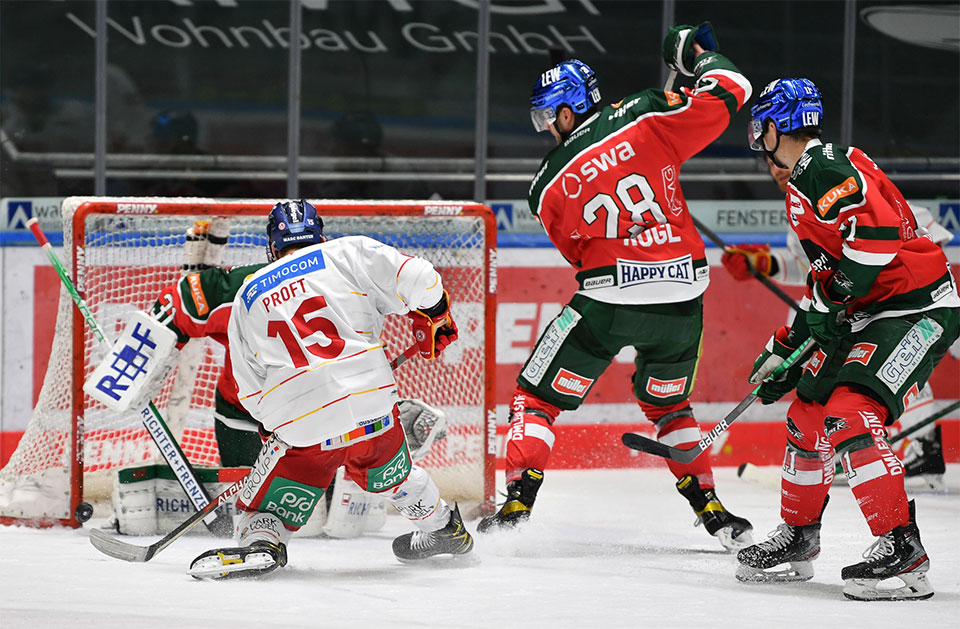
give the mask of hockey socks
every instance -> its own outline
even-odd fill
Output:
[[[546,468],[555,438],[552,428],[552,424],[560,412],[559,408],[518,387],[515,391],[511,404],[510,423],[506,438],[506,480],[508,484],[520,478],[523,471],[529,468],[542,470]]]
[[[884,404],[850,387],[839,386],[824,406],[824,431],[842,463],[849,485],[874,536],[879,536],[909,521],[908,502],[904,488],[904,467],[886,441],[884,424],[889,412]]]
[[[694,447],[702,438],[700,427],[693,415],[688,401],[666,406],[655,406],[641,400],[639,403],[647,418],[657,426],[657,441],[668,446],[684,449]],[[709,452],[705,452],[689,463],[682,463],[668,459],[666,461],[671,472],[679,480],[688,475],[696,477],[701,487],[706,489],[713,487],[712,467]]]

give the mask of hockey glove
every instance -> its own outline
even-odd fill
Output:
[[[831,290],[832,277],[828,279],[817,279],[814,283],[812,289],[811,305],[806,317],[811,334],[818,344],[825,346],[851,332],[851,326],[846,320],[846,307],[853,298],[846,296],[840,295]]]
[[[763,351],[754,362],[753,369],[748,381],[753,384],[760,384],[757,394],[763,404],[770,404],[778,400],[791,390],[795,388],[802,374],[802,367],[795,365],[782,374],[776,380],[765,380],[807,339],[801,325],[793,329],[785,326],[778,329],[769,340]]]
[[[774,403],[791,391],[796,388],[802,375],[803,371],[802,366],[798,365],[794,365],[783,374],[783,379],[767,381],[763,382],[759,387],[756,394],[761,401],[762,404],[767,405]]]
[[[414,310],[406,315],[412,319],[413,333],[418,344],[421,357],[427,360],[434,360],[439,353],[458,338],[458,329],[450,314],[448,293],[445,289],[439,303],[430,308]]]
[[[765,380],[774,370],[782,364],[785,360],[805,339],[800,339],[799,343],[794,340],[791,335],[791,328],[784,326],[777,330],[767,343],[764,349],[753,364],[753,369],[748,380],[752,384],[758,384]]]
[[[667,66],[687,76],[694,76],[693,68],[695,56],[692,47],[695,40],[706,51],[714,51],[719,49],[717,40],[709,22],[705,22],[696,27],[689,25],[680,25],[672,27],[668,30],[663,42],[662,55]]]
[[[751,269],[756,271],[764,277],[769,277],[774,271],[774,261],[771,255],[769,244],[741,244],[727,248],[721,259],[723,265],[734,279],[738,281],[750,280],[753,276]]]

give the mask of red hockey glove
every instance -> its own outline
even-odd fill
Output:
[[[442,298],[435,306],[425,309],[413,310],[406,315],[412,319],[413,333],[419,347],[420,354],[424,359],[433,360],[444,349],[458,338],[458,329],[449,311],[449,296],[445,289]]]
[[[751,268],[754,269],[764,277],[769,277],[773,267],[769,244],[739,244],[727,248],[721,259],[723,265],[735,280],[744,281],[752,278]]]

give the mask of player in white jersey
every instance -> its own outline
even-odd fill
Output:
[[[769,244],[741,243],[728,248],[721,258],[722,264],[736,281],[745,281],[753,279],[752,269],[783,285],[805,285],[809,267],[806,255],[796,234],[788,228],[785,252],[772,251]],[[934,423],[923,428],[917,429],[903,453],[904,470],[905,477],[922,477],[926,488],[936,491],[944,491],[943,475],[945,471],[940,427]],[[933,412],[934,392],[928,382],[917,396],[913,397],[899,420],[902,431],[906,430],[929,417]],[[909,207],[917,222],[935,243],[945,247],[954,235],[938,223],[929,209],[910,203]],[[764,158],[771,177],[782,193],[786,194],[791,170],[778,167],[766,154]],[[950,348],[951,355],[960,359],[960,341],[956,341]],[[792,323],[794,311],[790,311],[788,325]]]
[[[394,539],[393,550],[400,561],[419,561],[439,554],[466,555],[474,545],[456,507],[450,509],[426,471],[412,463],[403,431],[398,428],[397,386],[380,338],[386,314],[410,315],[422,358],[432,360],[458,336],[440,276],[427,260],[406,254],[366,236],[349,236],[327,241],[316,208],[304,201],[278,203],[271,211],[266,226],[271,263],[251,276],[235,296],[228,331],[240,402],[260,424],[268,438],[236,503],[241,514],[235,537],[237,548],[210,550],[194,560],[189,573],[199,578],[220,578],[264,573],[287,563],[286,544],[292,533],[304,524],[341,464],[346,467],[346,476],[366,490],[381,494],[418,529]]]

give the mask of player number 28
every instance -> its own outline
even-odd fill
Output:
[[[598,210],[602,209],[606,210],[605,238],[613,239],[628,236],[635,236],[649,226],[666,223],[667,219],[655,199],[655,194],[647,180],[643,175],[632,173],[618,180],[616,187],[616,199],[607,193],[599,193],[586,202],[581,210],[584,222],[589,225],[593,224],[598,217]],[[619,224],[621,212],[629,213],[629,222],[634,223],[627,230],[626,234],[620,233]]]
[[[339,355],[343,349],[345,342],[339,334],[333,321],[320,316],[307,319],[308,315],[315,313],[327,306],[324,296],[315,296],[304,301],[298,308],[289,322],[282,320],[268,320],[267,330],[268,336],[272,338],[279,337],[287,350],[295,367],[306,367],[309,363],[304,350],[322,358],[333,358]],[[315,342],[303,343],[319,332],[329,341],[325,346]]]

